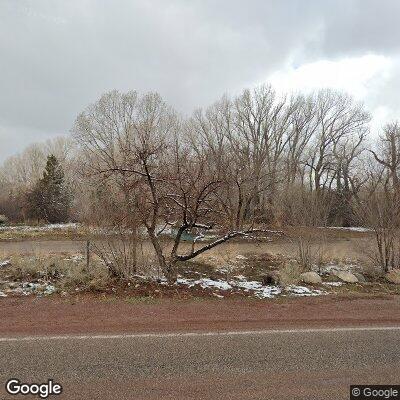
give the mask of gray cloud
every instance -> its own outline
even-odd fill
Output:
[[[399,52],[399,28],[393,19],[400,13],[400,3],[396,0],[377,1],[373,0],[276,0],[261,1],[218,0],[144,0],[140,1],[72,0],[3,0],[0,5],[0,160],[18,151],[29,142],[68,132],[77,113],[100,96],[102,92],[115,88],[122,90],[135,89],[141,91],[156,90],[181,112],[188,113],[196,107],[212,102],[225,92],[235,92],[248,85],[255,84],[287,64],[298,65],[323,58],[327,59],[362,54],[369,52],[396,57]],[[393,87],[386,83],[383,87],[390,92],[389,101],[393,101]],[[378,100],[385,103],[385,96],[381,93]],[[392,82],[399,84],[398,76]]]
[[[321,48],[325,54],[332,55],[362,54],[366,52],[376,52],[382,54],[397,54],[400,50],[398,17],[400,14],[400,2],[396,0],[385,0],[381,1],[371,0],[359,0],[355,1],[340,1],[332,8],[329,16],[326,20],[325,28]]]

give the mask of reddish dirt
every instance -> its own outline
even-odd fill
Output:
[[[54,296],[45,298],[31,297],[14,297],[0,299],[0,336],[74,334],[163,332],[222,331],[233,330],[254,330],[280,328],[297,328],[343,326],[400,325],[400,296],[388,296],[384,298],[346,298],[329,296],[310,298],[300,298],[270,301],[242,299],[204,300],[199,301],[163,299],[151,304],[132,304],[123,299],[115,298],[102,299],[82,295],[63,298]]]

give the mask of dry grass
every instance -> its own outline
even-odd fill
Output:
[[[298,240],[301,235],[311,237],[308,250],[314,264],[355,264],[363,266],[362,272],[372,284],[358,285],[346,285],[328,288],[330,292],[340,294],[350,293],[355,294],[387,294],[400,293],[400,289],[394,285],[385,284],[381,274],[365,255],[367,246],[373,239],[369,233],[350,232],[325,229],[292,228],[286,232],[286,236],[272,242],[257,243],[237,240],[223,245],[203,254],[195,259],[178,265],[178,274],[188,278],[208,277],[215,280],[220,279],[229,280],[238,275],[243,275],[249,280],[261,281],[270,271],[279,270],[279,281],[284,286],[300,283],[300,275],[305,269],[298,252]],[[40,280],[52,283],[59,289],[71,292],[77,288],[81,291],[98,291],[113,293],[114,287],[127,285],[130,278],[119,282],[111,278],[107,268],[94,254],[91,258],[90,269],[86,268],[84,260],[71,260],[71,255],[79,252],[83,256],[84,242],[71,242],[65,243],[74,246],[63,248],[64,242],[54,242],[51,248],[46,246],[40,247],[40,243],[33,243],[34,252],[32,256],[18,256],[18,249],[11,253],[4,242],[0,247],[0,261],[12,258],[12,267],[0,269],[0,276],[5,273],[9,274],[9,280],[24,281]],[[137,274],[146,276],[161,277],[161,272],[158,267],[151,244],[144,240],[137,248]],[[154,289],[143,288],[143,292],[136,291],[138,296],[145,296]],[[323,281],[337,281],[337,277],[326,275]],[[190,244],[183,242],[181,252],[189,250]],[[167,249],[172,245],[169,239],[162,244]],[[17,247],[23,244],[17,243]]]
[[[300,275],[303,271],[304,270],[299,264],[296,260],[289,260],[280,268],[279,272],[279,276],[280,284],[284,286],[293,285],[298,284],[300,281]]]
[[[91,262],[89,270],[86,267],[86,263],[79,260],[67,259],[54,256],[49,258],[29,257],[23,257],[13,256],[11,259],[11,266],[1,269],[1,276],[9,281],[26,282],[30,282],[39,281],[56,283],[58,288],[62,290],[69,290],[78,288],[85,290],[100,290],[106,288],[110,281],[110,279],[107,268],[99,262]]]
[[[80,263],[74,263],[65,273],[60,281],[60,287],[66,290],[78,288],[82,290],[94,291],[98,291],[106,289],[112,280],[109,275],[108,269],[103,265],[99,263],[91,263],[89,270],[84,263],[78,262]]]
[[[88,232],[85,230],[80,228],[78,229],[59,229],[47,231],[36,231],[14,230],[0,230],[0,241],[12,241],[35,240],[76,240],[88,237]]]
[[[324,236],[324,247],[320,253],[326,261],[338,260],[369,261],[366,251],[373,243],[373,238],[371,234],[330,229],[310,228],[291,228],[285,230],[285,235],[271,242],[257,242],[236,240],[217,247],[210,251],[196,258],[198,262],[218,266],[226,264],[226,254],[230,260],[234,260],[238,255],[246,255],[261,256],[267,253],[276,256],[283,255],[287,258],[298,258],[298,239],[312,236],[316,239],[311,244],[311,251],[317,254],[321,244],[317,241]],[[58,253],[62,251],[77,252],[83,247],[82,243],[74,240],[78,239],[85,240],[87,232],[77,230],[76,236],[71,232],[47,232],[12,234],[20,237],[11,239],[14,241],[43,239],[61,241],[52,243],[48,242],[44,248],[47,253]],[[153,250],[149,241],[145,241],[138,246],[139,267],[144,269],[156,265]],[[2,249],[19,254],[29,251],[30,247],[14,242],[12,246],[8,246],[9,243],[1,243],[1,235],[7,234],[0,231],[0,253]],[[190,249],[191,243],[183,243],[179,250],[183,253]],[[163,245],[167,251],[172,245],[172,241],[167,239]],[[94,235],[90,240],[95,241],[106,240],[106,238]],[[40,242],[35,248],[42,248]]]
[[[373,296],[377,297],[382,296],[396,295],[400,295],[400,285],[397,285],[384,282],[372,282],[374,283],[362,284],[348,284],[337,287],[332,288],[335,294],[343,296],[354,296],[358,295],[363,296]]]

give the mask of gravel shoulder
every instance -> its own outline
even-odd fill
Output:
[[[120,333],[228,331],[241,330],[258,330],[284,328],[380,326],[400,326],[400,296],[373,297],[325,296],[309,298],[291,298],[276,300],[226,299],[220,300],[181,300],[171,299],[147,300],[143,298],[104,298],[87,295],[81,295],[62,297],[54,295],[50,297],[14,297],[0,299],[0,337],[40,335]]]

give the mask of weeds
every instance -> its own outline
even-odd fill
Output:
[[[106,288],[110,281],[110,277],[107,268],[99,262],[92,262],[88,270],[86,264],[80,260],[68,259],[62,259],[55,257],[46,258],[30,257],[12,257],[10,266],[2,271],[3,277],[10,281],[25,282],[30,282],[39,281],[56,283],[61,290],[70,290],[78,287],[87,290],[100,290]]]
[[[279,271],[279,277],[280,283],[284,286],[286,286],[296,284],[300,281],[300,275],[302,271],[302,269],[298,262],[295,260],[289,260],[289,261],[285,263],[281,269]]]
[[[326,259],[327,246],[326,243],[326,238],[323,236],[317,239],[313,236],[309,235],[310,236],[300,237],[297,239],[298,253],[298,260],[300,264],[305,271],[310,271],[315,264],[318,269],[319,273],[321,273],[321,266],[325,263]]]

